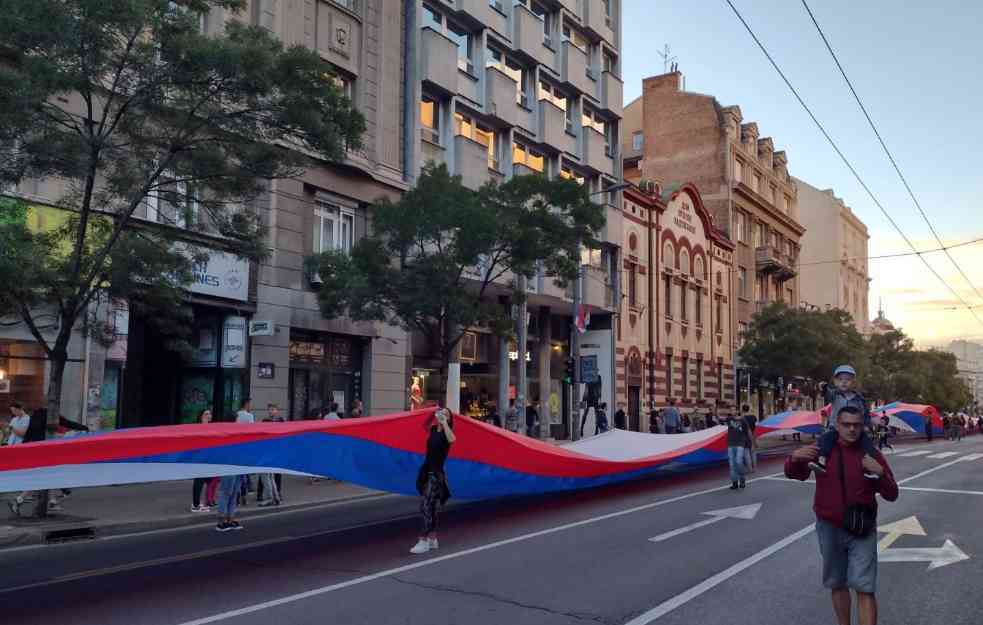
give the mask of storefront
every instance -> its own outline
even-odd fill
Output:
[[[350,414],[353,399],[362,399],[362,365],[365,338],[358,336],[290,329],[288,390],[289,396],[289,416],[295,420],[309,418],[336,402],[342,415]]]
[[[0,339],[0,413],[5,417],[10,414],[9,407],[15,401],[20,402],[30,410],[45,405],[45,371],[46,359],[40,346],[36,342],[4,339]]]

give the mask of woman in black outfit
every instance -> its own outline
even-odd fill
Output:
[[[437,532],[439,508],[451,497],[444,470],[444,466],[451,445],[455,440],[453,429],[453,417],[440,400],[436,413],[427,423],[428,436],[426,457],[417,475],[417,490],[422,495],[421,510],[423,521],[423,530],[416,545],[410,550],[412,554],[422,554],[438,548]]]

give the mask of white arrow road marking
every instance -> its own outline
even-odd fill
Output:
[[[888,534],[878,544],[878,552],[883,552],[901,536],[906,535],[926,536],[926,533],[916,516],[912,516],[877,528],[878,532]]]
[[[754,518],[762,506],[762,503],[756,503],[737,507],[715,510],[704,512],[701,514],[710,516],[711,518],[696,522],[686,526],[656,536],[649,539],[652,542],[659,542],[720,521],[726,518],[733,518],[749,520]]]
[[[973,454],[969,454],[961,458],[962,461],[974,461],[983,458],[983,453],[975,453]]]
[[[911,451],[899,454],[898,453],[898,457],[910,457],[919,456],[931,453],[931,450],[917,450],[915,451]]]
[[[957,547],[952,541],[947,539],[941,548],[899,548],[891,549],[881,552],[878,557],[880,562],[929,562],[928,571],[968,559],[971,557]]]
[[[927,458],[936,459],[942,459],[953,456],[958,454],[960,452],[942,452],[927,456]]]

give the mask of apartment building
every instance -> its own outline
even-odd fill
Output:
[[[301,44],[317,51],[335,69],[337,80],[366,118],[367,127],[361,151],[349,152],[342,163],[315,163],[297,179],[275,181],[251,209],[259,212],[269,232],[270,256],[259,265],[216,250],[198,271],[187,295],[196,317],[192,341],[197,350],[189,359],[178,356],[147,320],[128,313],[125,302],[104,302],[96,313],[115,324],[115,342],[107,349],[78,335],[69,348],[72,364],[66,376],[66,388],[82,389],[80,393],[65,392],[65,415],[86,420],[95,429],[188,422],[204,407],[212,407],[220,419],[234,412],[243,397],[251,395],[258,418],[265,416],[267,403],[276,403],[286,417],[297,420],[335,401],[346,414],[355,398],[364,400],[367,414],[384,414],[407,406],[407,338],[401,330],[381,324],[355,323],[347,319],[323,319],[316,300],[317,277],[304,271],[304,258],[326,249],[347,249],[368,230],[371,204],[382,196],[396,199],[407,186],[402,81],[404,58],[404,4],[387,0],[307,0],[303,2],[251,0],[244,11],[236,14],[217,8],[201,18],[203,32],[218,35],[228,20],[245,20],[267,29],[288,45]],[[0,331],[0,368],[5,370],[13,392],[33,408],[41,405],[47,370],[26,328],[13,322]],[[65,191],[58,180],[26,180],[14,192],[37,206],[37,219],[48,217],[48,208]],[[136,216],[147,221],[173,223],[177,208],[151,198]],[[188,237],[218,250],[222,244],[188,223]]]
[[[644,79],[642,96],[625,106],[623,141],[626,181],[650,180],[665,185],[672,182],[689,181],[697,188],[714,225],[735,243],[731,276],[734,291],[732,341],[734,349],[738,348],[741,333],[746,329],[753,315],[769,303],[779,301],[795,306],[799,300],[798,264],[804,227],[799,223],[796,185],[788,172],[788,160],[784,151],[776,150],[773,138],[759,136],[758,123],[745,121],[738,106],[723,106],[712,96],[683,90],[683,75],[677,71]],[[770,389],[764,402],[765,409],[773,409],[773,393]],[[745,391],[738,404],[750,400]]]
[[[619,248],[621,227],[620,192],[603,192],[621,180],[620,135],[623,96],[620,75],[621,10],[619,0],[419,0],[406,3],[406,20],[414,29],[407,37],[408,61],[407,98],[419,104],[415,114],[407,117],[407,170],[414,174],[428,161],[444,164],[470,187],[534,172],[574,179],[587,186],[608,213],[602,248],[585,251],[584,301],[590,313],[590,323],[581,340],[588,403],[613,405],[614,347],[613,321],[618,288]],[[564,382],[564,360],[569,357],[572,293],[542,275],[528,284],[529,344],[527,354],[518,354],[516,346],[476,328],[467,336],[462,349],[462,411],[479,416],[493,403],[502,410],[517,386],[515,362],[522,356],[527,360],[528,400],[539,403],[544,435],[565,438],[571,436],[570,386]],[[412,345],[413,387],[423,399],[436,399],[441,390],[435,372],[440,365],[431,347],[418,340]]]
[[[848,312],[852,317],[859,332],[866,335],[870,332],[868,301],[869,297],[868,248],[869,234],[866,226],[846,204],[829,189],[821,190],[795,177],[798,194],[799,219],[806,231],[802,239],[800,282],[801,304],[815,306],[821,309],[837,308]]]

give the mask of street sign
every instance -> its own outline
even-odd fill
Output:
[[[580,382],[587,384],[597,383],[599,374],[598,369],[598,358],[595,354],[588,356],[582,356],[580,362]]]

